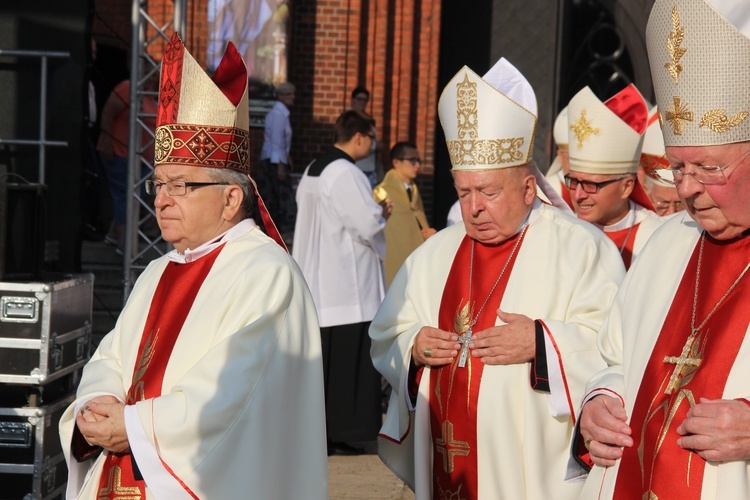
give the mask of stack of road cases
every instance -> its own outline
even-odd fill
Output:
[[[58,425],[61,415],[74,398],[81,371],[91,355],[91,333],[93,290],[93,275],[88,274],[43,276],[40,281],[28,282],[0,281],[0,485],[0,499],[43,500],[61,498],[65,490],[67,471],[59,439]]]

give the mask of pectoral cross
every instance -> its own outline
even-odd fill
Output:
[[[469,348],[469,344],[471,340],[472,336],[472,331],[470,326],[462,335],[458,337],[457,341],[462,345],[460,353],[458,367],[465,367],[468,356]]]
[[[700,365],[702,360],[700,357],[690,357],[697,337],[698,329],[693,329],[685,344],[679,357],[671,356],[665,356],[663,363],[676,364],[664,394],[670,395],[677,389],[681,381],[687,374],[689,367],[695,367],[696,370]]]

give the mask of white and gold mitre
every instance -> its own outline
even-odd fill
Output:
[[[453,169],[473,171],[499,169],[523,165],[532,160],[533,139],[537,117],[536,97],[531,86],[521,73],[505,59],[501,58],[482,78],[465,66],[454,76],[442,92],[438,105],[439,118],[444,131]]]
[[[624,174],[635,173],[639,164],[642,144],[648,116],[648,110],[644,99],[635,87],[631,84],[603,103],[587,86],[578,92],[571,100],[568,106],[570,170],[593,174]]]
[[[750,7],[749,0],[656,0],[646,30],[648,53],[665,146],[698,146],[726,144],[750,140]]]
[[[553,127],[553,138],[559,150],[568,150],[569,140],[568,132],[569,128],[568,107],[566,106],[556,117]]]
[[[248,76],[245,64],[234,45],[230,42],[219,66],[210,78],[186,49],[178,34],[174,33],[168,43],[163,57],[156,124],[155,141],[155,165],[174,164],[215,168],[228,168],[241,171],[249,171],[249,124],[248,101]]]

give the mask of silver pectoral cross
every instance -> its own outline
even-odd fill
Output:
[[[458,367],[465,367],[468,356],[469,350],[469,346],[472,336],[472,331],[469,327],[462,335],[458,337],[457,341],[462,345],[460,353]]]

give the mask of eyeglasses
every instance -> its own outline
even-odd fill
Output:
[[[598,193],[600,189],[608,185],[630,177],[631,176],[625,176],[605,181],[599,182],[585,181],[566,175],[564,177],[566,187],[572,191],[576,190],[579,185],[582,187],[583,191],[590,194],[594,194]]]
[[[184,196],[187,192],[187,189],[196,187],[222,185],[229,185],[228,183],[218,182],[189,182],[177,181],[161,182],[150,180],[146,180],[145,185],[146,193],[150,195],[158,195],[162,187],[166,186],[167,194],[174,197]]]
[[[398,160],[407,161],[411,163],[412,164],[422,163],[422,162],[421,158],[417,157],[403,157],[399,158],[395,158]]]
[[[718,185],[725,184],[727,181],[724,171],[744,158],[750,155],[750,151],[748,151],[725,166],[711,165],[705,166],[695,165],[695,170],[691,172],[686,172],[684,166],[670,169],[674,177],[673,184],[678,186],[682,183],[686,175],[692,175],[695,180],[700,183],[706,185]]]
[[[361,102],[369,102],[369,97],[356,96],[358,97],[354,97],[353,99]]]
[[[654,201],[653,203],[655,210],[659,215],[663,215],[665,213],[672,207],[676,213],[683,210],[683,203],[679,200],[674,201]]]

